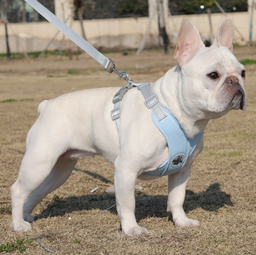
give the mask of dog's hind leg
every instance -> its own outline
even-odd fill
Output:
[[[53,173],[51,182],[55,182],[58,183],[54,186],[54,184],[47,186],[46,184],[42,185],[42,184],[46,180],[50,179],[48,176],[52,171],[55,165],[58,170],[62,164],[60,161],[56,163],[61,155],[66,151],[66,147],[62,140],[55,135],[56,133],[52,132],[55,136],[49,139],[49,135],[44,135],[50,132],[44,132],[38,135],[38,127],[35,125],[30,131],[27,140],[27,150],[22,161],[18,177],[16,181],[11,187],[12,207],[12,222],[10,227],[14,231],[26,231],[31,229],[30,224],[24,220],[24,204],[30,195],[41,186],[40,190],[45,189],[45,196],[51,189],[61,185],[68,177],[74,166],[75,162],[69,163],[70,167],[65,167],[62,176],[59,181],[58,178],[53,179],[55,175]],[[28,202],[26,206],[26,211],[34,209],[33,208],[39,201],[40,197],[36,191],[35,193]],[[65,171],[66,168],[70,169],[70,171]],[[31,217],[27,217],[31,220]]]
[[[36,147],[27,151],[22,161],[18,177],[15,183],[11,186],[12,208],[12,222],[10,227],[14,231],[26,231],[32,229],[29,223],[24,221],[23,216],[23,209],[25,201],[26,201],[31,193],[39,187],[51,171],[57,160],[56,158],[49,156],[43,154],[40,148]]]
[[[78,160],[66,158],[60,157],[50,173],[44,181],[30,196],[24,206],[24,217],[25,221],[32,222],[35,218],[30,214],[34,208],[45,196],[53,191],[59,187],[67,180],[71,173],[77,161]]]

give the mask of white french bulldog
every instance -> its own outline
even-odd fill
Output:
[[[113,107],[112,99],[119,88],[100,88],[74,92],[63,95],[55,99],[44,101],[38,106],[39,117],[28,133],[27,140],[27,150],[22,161],[18,179],[11,187],[12,203],[12,217],[11,230],[16,231],[26,231],[31,229],[33,218],[30,214],[35,206],[48,194],[64,183],[71,173],[78,159],[85,156],[96,154],[101,154],[115,166],[115,190],[118,214],[121,221],[122,231],[126,234],[132,236],[150,232],[137,224],[135,217],[135,200],[134,193],[136,178],[147,180],[157,178],[144,173],[154,170],[168,158],[168,148],[165,138],[153,122],[151,116],[151,111],[145,107],[143,97],[140,91],[136,89],[132,89],[127,92],[122,101],[119,134],[116,129],[115,124],[111,119],[110,114]],[[244,89],[245,75],[245,68],[238,61],[232,52],[232,44],[234,29],[232,21],[228,19],[224,20],[219,26],[217,36],[213,44],[209,49],[205,47],[196,28],[186,17],[182,22],[175,53],[178,64],[152,85],[151,89],[157,96],[161,105],[169,110],[179,122],[189,140],[204,130],[209,120],[221,117],[232,109],[246,109],[246,93]],[[199,226],[199,221],[188,218],[183,209],[186,187],[191,171],[192,164],[196,157],[203,150],[203,139],[201,139],[182,170],[168,176],[169,193],[167,207],[167,211],[171,211],[175,226]]]

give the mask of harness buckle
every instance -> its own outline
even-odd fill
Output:
[[[111,117],[113,121],[114,121],[120,118],[120,108],[115,108],[117,109],[113,109],[111,112]]]
[[[145,103],[146,107],[150,109],[156,105],[159,101],[156,95],[154,94],[153,93],[150,97],[145,100]]]

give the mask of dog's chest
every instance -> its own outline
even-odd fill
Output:
[[[197,146],[202,137],[204,132],[199,133],[192,139],[188,139],[184,131],[175,117],[165,108],[163,108],[167,115],[168,116],[160,121],[158,121],[156,117],[152,113],[152,118],[155,124],[161,133],[162,133],[166,140],[168,148],[168,156],[167,160],[162,163],[157,169],[150,171],[145,172],[144,174],[150,176],[159,176],[159,177],[172,174],[181,171],[185,166],[187,162]]]

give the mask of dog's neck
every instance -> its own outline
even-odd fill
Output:
[[[201,110],[193,109],[190,107],[190,102],[184,102],[184,98],[181,91],[182,90],[181,83],[181,74],[178,65],[168,71],[165,75],[158,80],[152,85],[152,89],[158,97],[161,104],[168,109],[179,122],[181,126],[185,132],[188,138],[191,139],[196,135],[202,132],[205,128],[209,120],[205,118],[204,114]]]

